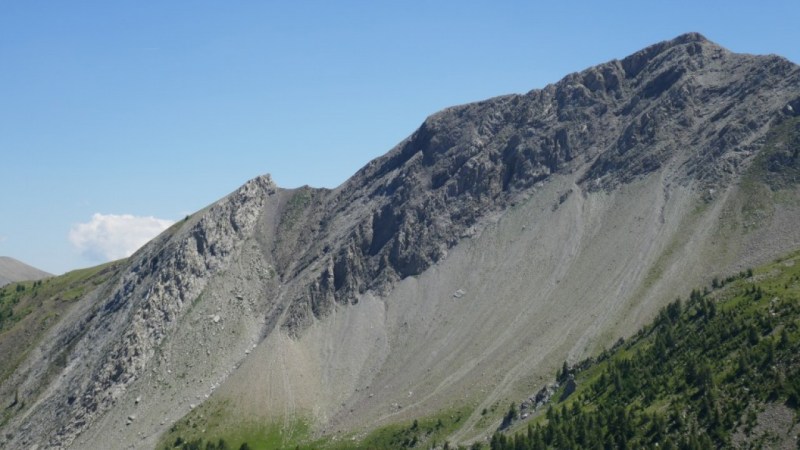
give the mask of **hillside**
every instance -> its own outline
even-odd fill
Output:
[[[650,46],[621,60],[610,61],[531,92],[452,107],[428,117],[416,132],[335,189],[281,189],[263,175],[171,228],[114,268],[110,276],[69,303],[38,339],[18,348],[23,357],[0,383],[0,402],[8,405],[0,431],[0,446],[15,448],[153,448],[178,437],[188,440],[215,435],[233,444],[255,435],[265,447],[321,440],[358,442],[373,431],[419,419],[419,426],[435,426],[438,438],[456,443],[471,442],[492,434],[509,404],[546,384],[566,359],[571,365],[635,333],[680,293],[765,263],[800,247],[800,156],[800,67],[778,56],[737,55],[694,33]],[[7,345],[22,326],[21,320],[0,333],[0,345]]]
[[[696,290],[662,308],[655,320],[636,332],[629,341],[619,340],[613,348],[571,366],[564,365],[555,378],[538,393],[506,409],[501,429],[487,442],[480,440],[468,446],[472,449],[489,448],[496,450],[567,448],[632,448],[703,449],[724,447],[796,449],[800,432],[800,254],[794,253],[766,266],[742,272],[722,280],[714,278],[711,286]],[[459,411],[450,411],[433,420],[425,418],[374,431],[362,441],[344,445],[324,440],[310,443],[307,448],[393,449],[410,448],[429,448],[446,443],[447,433],[439,430],[452,428]],[[188,448],[221,442],[216,436],[206,436],[193,442],[180,436],[189,426],[171,434],[164,448]],[[258,448],[257,437],[247,444]]]
[[[73,271],[66,274],[35,281],[19,282],[0,287],[0,359],[3,363],[0,367],[0,383],[5,382],[33,348],[76,302],[88,295],[116,273],[121,263],[110,263],[97,267]],[[42,376],[52,377],[64,366],[67,348],[63,348],[57,354],[51,355],[55,360],[50,372]],[[14,410],[6,407],[0,415],[0,425],[5,424]]]
[[[0,287],[13,282],[22,281],[32,281],[52,276],[51,274],[35,268],[12,258],[3,256],[0,256]]]
[[[535,399],[512,406],[507,415],[509,424],[523,432],[495,434],[491,442],[491,449],[597,448],[697,448],[797,448],[800,441],[800,256],[795,253],[767,266],[722,280],[714,279],[713,285],[676,300],[661,311],[655,321],[637,332],[633,338],[571,368],[566,367],[558,374],[562,385],[552,393],[553,402],[534,411]]]

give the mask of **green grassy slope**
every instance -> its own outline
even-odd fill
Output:
[[[118,261],[90,268],[73,271],[63,275],[43,280],[13,283],[0,288],[0,359],[3,363],[0,367],[0,382],[6,379],[23,359],[26,353],[75,301],[104,282],[114,274],[122,263]]]
[[[77,301],[116,274],[124,261],[118,261],[94,267],[70,272],[63,275],[42,280],[14,283],[0,287],[0,383],[6,380],[17,368],[27,355],[68,310]],[[5,395],[13,395],[13,401],[0,409],[0,427],[24,406],[24,401],[18,400],[14,394],[6,391]],[[53,376],[65,363],[66,351],[53,359],[49,376]]]
[[[332,438],[315,439],[310,433],[309,425],[303,421],[260,424],[255,422],[232,423],[226,418],[231,416],[221,405],[203,404],[177,423],[160,440],[159,449],[202,450],[253,449],[288,449],[311,450],[316,449],[333,450],[370,449],[435,448],[443,446],[447,441],[447,437],[460,427],[471,410],[472,406],[443,411],[433,416],[416,419],[408,422],[393,424],[374,430],[365,435],[339,435]]]
[[[509,431],[494,434],[491,449],[602,448],[787,448],[798,448],[800,393],[800,252],[788,257],[750,273],[715,282],[711,290],[693,291],[686,301],[677,300],[662,311],[654,322],[625,343],[616,348],[559,375],[563,382],[573,376],[578,386],[572,394],[525,420],[516,419]],[[561,399],[566,383],[552,398]]]

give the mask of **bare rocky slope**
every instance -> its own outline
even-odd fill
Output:
[[[36,280],[52,276],[53,275],[33,267],[15,259],[10,257],[0,256],[0,286],[3,286],[12,282]]]
[[[634,331],[677,293],[800,247],[800,68],[782,57],[735,54],[696,34],[686,34],[522,95],[510,95],[447,109],[429,117],[415,133],[335,189],[279,189],[267,175],[250,181],[234,193],[171,228],[131,257],[118,274],[75,303],[0,386],[3,408],[0,448],[148,448],[185,415],[220,417],[218,427],[281,425],[288,434],[299,420],[310,425],[312,435],[337,436],[460,406],[472,411],[452,440],[465,443],[492,429],[480,411],[538,389],[565,359],[574,361]]]

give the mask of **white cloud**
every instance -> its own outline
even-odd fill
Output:
[[[69,240],[85,257],[98,261],[106,261],[118,259],[129,256],[154,237],[173,224],[174,221],[150,217],[139,217],[127,214],[120,215],[95,213],[89,222],[74,225],[69,232]]]

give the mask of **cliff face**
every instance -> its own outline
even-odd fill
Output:
[[[486,406],[530,385],[530,377],[548,374],[567,357],[577,357],[623,335],[685,287],[800,246],[796,200],[800,127],[800,68],[780,57],[733,54],[696,34],[688,34],[567,77],[542,89],[451,108],[430,116],[414,134],[335,189],[278,189],[267,176],[251,180],[236,192],[173,227],[130,258],[121,273],[78,301],[0,387],[0,397],[5,404],[22,397],[4,416],[0,446],[23,447],[151,446],[171,424],[203,403],[235,403],[241,417],[308,417],[316,431],[354,430],[463,403]],[[477,417],[469,418],[458,439],[480,432]],[[514,359],[519,346],[540,349],[535,358]]]

